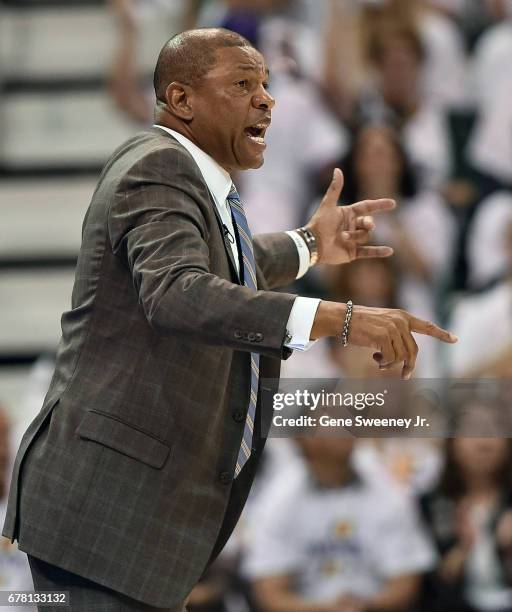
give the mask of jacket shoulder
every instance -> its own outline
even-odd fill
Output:
[[[194,194],[200,194],[207,197],[207,186],[197,165],[188,150],[171,136],[156,128],[139,132],[115,150],[103,169],[96,191],[110,194],[128,191],[156,183],[175,187],[185,191],[191,190]]]
[[[154,127],[139,133],[124,143],[113,153],[109,161],[111,166],[116,165],[126,173],[136,167],[140,169],[147,166],[146,171],[165,176],[172,175],[173,171],[178,169],[200,175],[197,165],[191,155],[184,146],[171,136]]]

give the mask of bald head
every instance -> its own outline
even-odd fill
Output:
[[[203,28],[186,31],[176,35],[165,44],[159,55],[154,73],[154,87],[157,100],[165,102],[165,92],[168,85],[174,81],[189,85],[196,85],[215,66],[217,50],[228,47],[252,47],[251,43],[241,35],[223,28]]]

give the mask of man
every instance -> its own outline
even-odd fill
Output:
[[[272,495],[261,495],[261,501],[250,519],[245,571],[252,580],[254,592],[260,609],[265,612],[392,612],[410,609],[419,593],[421,575],[435,565],[435,554],[410,503],[405,496],[382,483],[370,482],[353,466],[354,437],[310,436],[296,439],[304,460],[304,466],[298,462],[281,472],[273,483]],[[320,408],[316,415],[329,414],[329,410]]]
[[[71,310],[64,314],[56,368],[44,405],[24,436],[15,465],[4,533],[28,553],[36,587],[70,591],[73,610],[121,610],[182,609],[187,595],[227,541],[245,502],[264,442],[260,433],[260,396],[265,390],[259,382],[279,376],[279,360],[289,356],[293,347],[305,348],[310,339],[337,334],[348,325],[351,342],[373,347],[383,368],[403,361],[403,376],[410,377],[417,353],[411,331],[427,333],[450,343],[455,340],[449,333],[402,312],[355,306],[351,320],[348,305],[314,301],[268,290],[291,283],[311,257],[323,263],[340,263],[361,257],[390,255],[390,248],[362,246],[373,226],[371,212],[392,209],[393,201],[364,202],[348,208],[336,207],[343,177],[338,169],[323,203],[301,235],[283,233],[252,237],[230,175],[233,171],[259,167],[263,163],[264,139],[274,101],[267,89],[268,72],[262,56],[240,36],[224,30],[189,31],[171,39],[160,54],[155,71],[156,126],[124,143],[106,163],[85,219]]]

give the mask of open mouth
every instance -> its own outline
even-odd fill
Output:
[[[264,123],[261,123],[245,128],[244,133],[250,140],[257,144],[261,145],[265,145],[264,139],[265,135],[268,125]]]

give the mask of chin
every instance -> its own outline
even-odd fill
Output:
[[[264,158],[265,157],[261,156],[250,161],[245,169],[257,169],[263,166],[264,162]]]
[[[260,168],[264,163],[264,158],[263,154],[255,156],[251,155],[252,156],[247,155],[243,157],[241,156],[237,157],[236,162],[236,167],[234,164],[230,170],[233,170],[243,171]]]

